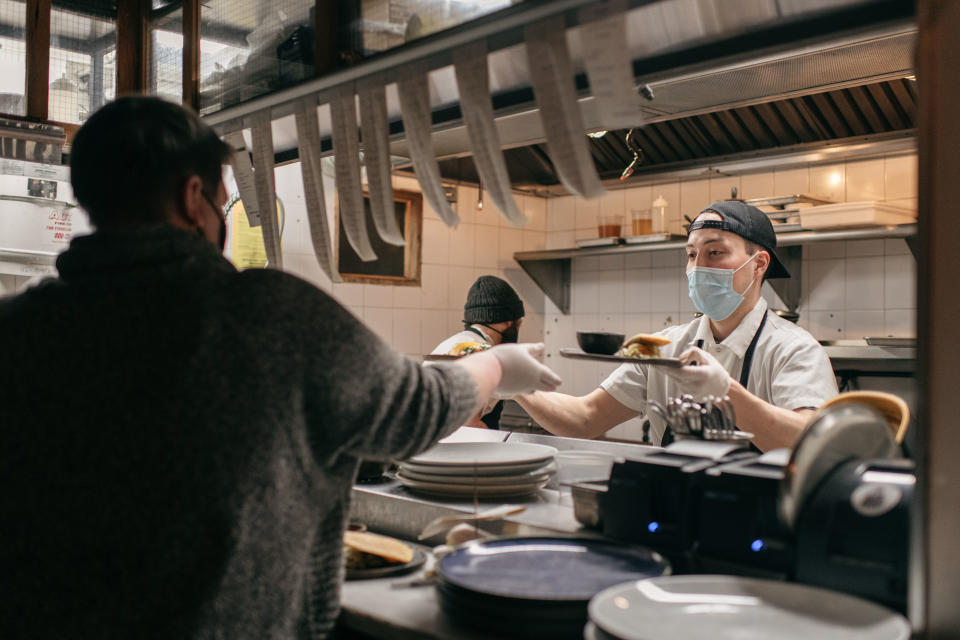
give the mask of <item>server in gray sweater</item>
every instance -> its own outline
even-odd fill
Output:
[[[76,239],[57,262],[60,277],[0,303],[0,628],[2,639],[319,638],[329,633],[337,616],[342,542],[352,480],[360,459],[401,459],[425,449],[478,410],[478,400],[492,393],[554,388],[560,381],[531,355],[533,345],[508,345],[446,365],[424,368],[397,354],[327,294],[292,276],[272,270],[237,271],[221,255],[224,236],[222,166],[229,150],[193,113],[153,98],[123,98],[101,109],[76,133],[71,156],[73,191],[98,231]]]

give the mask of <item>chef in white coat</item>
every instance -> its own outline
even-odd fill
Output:
[[[754,433],[753,444],[761,450],[792,446],[816,408],[838,393],[836,379],[827,356],[820,344],[804,329],[768,311],[766,302],[760,295],[764,279],[790,277],[776,254],[776,236],[768,217],[757,208],[738,201],[720,201],[704,209],[689,227],[686,270],[689,296],[702,316],[684,325],[670,327],[660,332],[672,342],[661,350],[664,356],[680,357],[690,364],[680,368],[651,365],[623,364],[593,391],[581,398],[553,392],[521,396],[516,399],[542,427],[558,435],[590,438],[600,436],[612,427],[639,415],[644,415],[645,440],[653,444],[667,444],[671,437],[661,417],[648,411],[648,403],[688,394],[700,398],[708,396],[728,396],[735,410],[739,429]]]

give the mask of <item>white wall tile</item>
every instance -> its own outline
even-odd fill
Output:
[[[654,330],[652,317],[652,313],[625,313],[623,317],[624,319],[624,331],[628,337],[638,333],[650,332]]]
[[[429,354],[438,345],[447,338],[457,332],[460,326],[448,326],[446,314],[425,312],[421,318],[421,343],[420,352],[424,354]]]
[[[679,188],[679,219],[686,215],[694,219],[700,211],[711,203],[710,194],[710,185],[709,180],[694,180],[680,183]]]
[[[635,269],[648,268],[652,266],[652,252],[639,252],[624,255],[625,261],[624,265],[626,269]]]
[[[888,256],[893,255],[912,255],[908,246],[905,240],[898,238],[889,238],[883,240],[884,246],[884,254]]]
[[[884,331],[885,335],[895,337],[916,337],[916,312],[913,310],[891,310],[889,309],[885,311]]]
[[[763,173],[750,174],[741,176],[741,185],[742,193],[741,197],[745,199],[751,199],[773,197],[777,195],[774,189],[774,175],[773,171],[761,172]]]
[[[799,168],[797,169],[783,169],[774,171],[774,185],[775,195],[780,196],[804,194],[809,191],[809,168]]]
[[[461,224],[473,224],[478,213],[476,206],[478,198],[478,191],[477,187],[466,185],[460,185],[457,187],[458,197],[456,208]],[[489,203],[492,207],[492,202],[489,198],[489,193],[484,193],[484,207]]]
[[[575,199],[575,218],[577,230],[590,229],[596,234],[597,218],[600,206],[599,199],[587,200],[579,197]]]
[[[850,258],[858,257],[879,256],[884,255],[885,251],[884,246],[884,239],[870,239],[866,240],[859,240],[847,241],[846,246],[846,256]]]
[[[421,308],[423,297],[423,270],[425,266],[421,265],[421,281],[420,286],[409,286],[399,285],[393,286],[393,306],[396,308],[413,309],[417,309]]]
[[[392,346],[401,353],[412,354],[421,354],[421,311],[410,309],[393,309],[393,335]]]
[[[846,244],[842,241],[832,241],[828,242],[817,242],[808,244],[803,246],[803,261],[839,258],[844,258],[846,255]]]
[[[449,271],[447,267],[438,265],[423,265],[421,273],[421,308],[435,310],[449,308],[448,275]]]
[[[844,202],[846,198],[846,165],[842,163],[816,166],[810,168],[810,180],[809,195],[814,197],[833,202]]]
[[[572,278],[571,293],[571,298],[574,312],[593,312],[598,308],[599,300],[599,292],[600,274],[603,272],[593,271],[583,271],[585,272],[574,273]]]
[[[474,262],[475,266],[495,268],[499,266],[500,257],[499,250],[499,240],[501,229],[497,227],[485,226],[477,225],[474,230],[475,250]],[[454,236],[456,242],[456,233]]]
[[[609,271],[613,270],[622,272],[624,268],[624,255],[603,255],[601,256],[597,256],[598,259],[597,264],[598,270],[605,271]]]
[[[545,231],[547,228],[546,224],[547,212],[547,199],[530,195],[532,196],[524,196],[524,213],[529,218],[529,222],[524,229],[534,231]]]
[[[846,271],[845,278],[846,294],[845,309],[861,310],[884,309],[884,258],[879,256],[874,257],[850,258],[846,259]]]
[[[811,261],[809,269],[809,276],[810,284],[808,309],[815,311],[836,310],[844,309],[846,292],[845,281],[845,260],[841,259]]]
[[[885,179],[885,200],[891,200],[917,197],[917,191],[918,159],[916,154],[886,157],[884,161]]]
[[[683,249],[670,249],[666,250],[656,251],[651,252],[652,267],[672,267],[679,270],[683,267],[685,260],[685,253]]]
[[[547,234],[546,247],[548,249],[570,248],[575,247],[575,231],[556,231]]]
[[[683,322],[683,317],[678,310],[674,310],[670,311],[664,311],[651,313],[651,331],[659,331],[668,327],[680,324]]]
[[[916,262],[912,255],[895,255],[884,258],[884,296],[887,309],[916,309]]]
[[[656,196],[651,195],[651,187],[647,186],[635,187],[624,190],[624,207],[627,214],[634,209],[650,209],[652,202]]]
[[[362,284],[363,290],[363,305],[366,307],[393,307],[393,287],[388,285]]]
[[[383,339],[389,343],[393,344],[393,309],[387,308],[368,307],[363,310],[363,319],[365,324],[373,331]]]
[[[363,285],[358,283],[334,283],[332,287],[332,294],[340,303],[349,308],[358,308],[363,306]]]
[[[539,251],[546,248],[546,234],[542,231],[532,231],[524,229],[522,233],[523,247],[523,251]]]
[[[876,337],[885,335],[885,312],[882,310],[865,311],[861,310],[847,310],[845,314],[845,337],[848,339],[858,339],[866,337]]]
[[[332,283],[330,279],[322,270],[314,255],[310,254],[289,253],[284,252],[284,270],[297,276],[309,282],[315,286],[329,293],[332,291]]]
[[[651,272],[651,297],[650,312],[674,311],[675,315],[679,308],[679,293],[676,278],[676,268],[653,268]]]
[[[599,199],[599,205],[598,214],[606,216],[618,216],[624,220],[626,215],[625,202],[625,190],[621,189],[615,190],[607,190]]]
[[[449,260],[449,247],[451,231],[441,220],[423,220],[423,240],[421,260],[426,264],[447,264]]]
[[[737,198],[742,198],[741,191],[741,180],[740,176],[718,176],[709,179],[709,191],[710,203],[723,200],[730,200],[732,197],[732,190],[736,188]]]
[[[475,247],[476,225],[470,224],[460,224],[458,228],[450,233],[449,240],[449,251],[448,264],[458,266],[474,266],[475,254]]]
[[[502,268],[517,266],[513,256],[517,252],[523,251],[523,232],[519,229],[508,227],[500,227],[498,244],[499,250],[499,261],[498,266]]]
[[[836,310],[832,311],[813,311],[809,312],[808,323],[808,330],[813,336],[819,340],[834,340],[844,338],[845,334],[845,314],[843,311]]]
[[[884,159],[877,159],[851,162],[847,162],[846,173],[847,182],[846,191],[846,201],[850,202],[863,201],[877,201],[884,200]]]
[[[604,313],[622,313],[624,310],[624,272],[621,270],[617,271],[603,271],[599,272],[600,278],[598,292],[598,310]]]
[[[468,292],[475,280],[474,270],[471,268],[450,266],[452,267],[447,268],[448,284],[448,288],[447,309],[459,309],[458,313],[462,315],[463,304],[465,303]]]
[[[551,198],[547,200],[547,230],[552,232],[574,230],[576,227],[575,196],[563,196],[565,197]]]
[[[651,307],[652,283],[652,269],[632,269],[627,271],[624,283],[624,311],[631,313],[648,313]]]

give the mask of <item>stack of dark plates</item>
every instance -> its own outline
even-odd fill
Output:
[[[555,472],[554,455],[558,451],[553,447],[530,443],[473,442],[469,443],[441,443],[423,453],[400,464],[396,478],[409,490],[435,497],[465,499],[485,499],[518,498],[534,494],[548,483]]]
[[[458,624],[489,632],[492,637],[514,637],[564,639],[582,638],[587,618],[587,604],[594,595],[611,586],[629,580],[635,581],[669,573],[669,564],[653,550],[593,539],[537,537],[488,540],[468,544],[441,558],[437,567],[439,600],[444,613]]]
[[[797,584],[734,576],[691,575],[662,577],[616,585],[596,595],[589,604],[589,622],[583,634],[587,640],[643,640],[666,639],[713,640],[741,640],[745,638],[774,638],[788,640],[909,640],[911,631],[909,623],[904,617],[879,605],[845,594]]]

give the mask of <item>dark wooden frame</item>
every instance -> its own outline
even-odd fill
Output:
[[[393,190],[393,202],[406,202],[405,236],[406,244],[404,255],[404,277],[394,276],[341,273],[344,282],[402,286],[421,286],[423,209],[423,197],[420,192],[401,190]],[[340,229],[339,198],[336,202],[335,224],[333,236],[334,240],[335,264],[339,265],[339,247]],[[369,197],[368,193],[364,190],[364,197]]]

